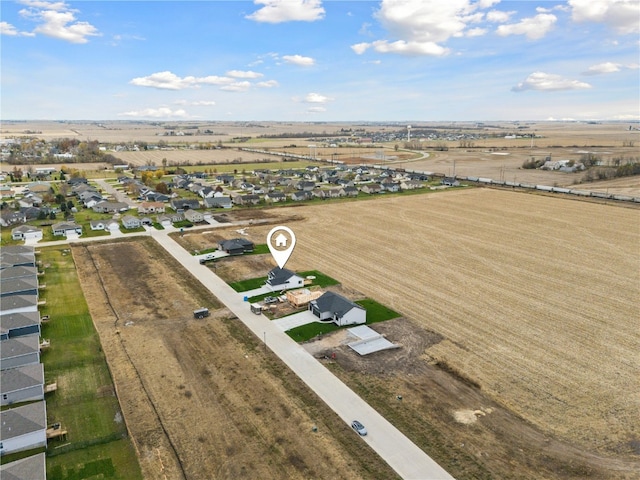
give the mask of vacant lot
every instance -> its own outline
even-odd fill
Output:
[[[568,476],[602,475],[613,478],[632,478],[640,472],[639,399],[640,339],[637,332],[640,300],[640,274],[638,210],[525,194],[480,189],[410,197],[381,198],[375,201],[271,210],[286,217],[294,213],[307,219],[288,223],[297,235],[297,246],[287,266],[298,270],[318,269],[403,314],[418,331],[432,332],[442,341],[426,343],[417,372],[436,362],[482,392],[473,402],[462,394],[457,401],[436,399],[448,408],[440,420],[450,428],[456,411],[472,411],[488,405],[513,416],[499,426],[495,414],[479,415],[477,424],[493,425],[483,432],[501,445],[525,438],[522,462],[543,464],[554,458],[557,466],[582,465],[585,469],[563,471]],[[361,359],[358,380],[372,394],[372,384],[384,389],[397,384],[419,396],[423,379],[407,370],[391,371],[376,362],[393,352]],[[502,461],[483,443],[475,454],[489,464]],[[269,226],[249,227],[252,240],[266,238]],[[428,411],[433,404],[426,401],[415,400],[416,411]],[[447,393],[456,399],[458,393],[450,388]],[[407,342],[390,334],[391,341]]]
[[[149,479],[262,478],[395,478],[394,474],[356,435],[269,352],[264,350],[253,335],[151,240],[116,242],[73,247],[73,252],[89,307],[109,363],[125,420],[138,453],[144,477]],[[203,320],[193,320],[192,310],[201,306],[210,307],[212,316]]]

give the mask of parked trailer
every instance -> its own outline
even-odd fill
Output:
[[[210,314],[208,308],[199,308],[201,309],[194,310],[193,315],[195,319],[201,319],[209,316]]]

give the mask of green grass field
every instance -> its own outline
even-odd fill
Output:
[[[47,382],[56,382],[58,387],[56,391],[46,396],[48,424],[59,422],[68,433],[66,440],[50,440],[47,451],[47,479],[141,479],[142,475],[132,444],[127,437],[127,433],[106,361],[84,297],[81,290],[72,256],[67,247],[42,248],[38,258],[42,263],[45,274],[42,281],[46,286],[41,295],[47,304],[41,308],[41,314],[50,316],[49,323],[43,324],[42,337],[50,340],[51,346],[42,355]]]

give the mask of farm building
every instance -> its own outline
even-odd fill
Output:
[[[340,295],[333,292],[325,292],[321,297],[309,303],[309,310],[322,321],[329,322],[333,322],[340,326],[355,324],[362,324],[366,323],[366,310],[362,307]]]
[[[42,363],[38,363],[15,368],[5,369],[0,372],[0,383],[1,405],[4,406],[24,402],[44,399],[44,368]]]
[[[29,456],[0,466],[0,478],[5,478],[13,480],[46,480],[46,466],[45,453],[40,453],[38,454]]]
[[[43,235],[42,229],[33,226],[27,225],[21,225],[21,226],[13,228],[11,232],[12,238],[14,240],[27,240],[38,241],[42,239]]]
[[[9,453],[22,451],[47,446],[46,431],[47,422],[45,401],[38,402],[29,404],[0,412],[0,429],[2,441],[0,444],[1,449],[0,454],[4,455]]]
[[[40,344],[38,335],[27,335],[19,337],[11,338],[1,341],[0,362],[0,370],[3,370],[32,364],[36,364],[40,362]]]
[[[16,313],[5,315],[0,315],[0,340],[22,336],[35,334],[40,335],[40,325],[41,323],[39,311],[35,311],[22,313]]]
[[[246,239],[242,238],[237,238],[218,242],[218,250],[223,251],[231,255],[236,255],[251,252],[253,252],[254,248],[254,243]]]
[[[266,286],[270,288],[273,291],[278,291],[302,287],[304,284],[304,278],[289,270],[276,267],[268,272]]]

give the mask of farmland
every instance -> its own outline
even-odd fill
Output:
[[[505,430],[509,442],[523,425],[530,425],[549,442],[561,442],[551,449],[542,441],[540,451],[527,452],[537,457],[558,455],[560,465],[589,457],[585,471],[603,467],[607,478],[631,478],[638,473],[638,378],[640,342],[637,333],[640,274],[640,260],[636,254],[639,241],[637,211],[528,194],[473,189],[432,196],[381,198],[375,201],[276,210],[283,218],[304,217],[304,221],[288,222],[299,240],[288,267],[301,271],[315,268],[403,314],[417,330],[440,337],[421,351],[418,371],[434,364],[478,388],[485,398],[471,403],[439,400],[448,405],[442,428],[451,428],[456,410],[473,411],[491,403],[520,419]],[[378,361],[374,355],[358,363],[366,373],[357,378],[362,384],[376,385],[395,382],[419,396],[420,384],[412,374],[376,366]],[[499,415],[489,414],[477,421],[491,431]],[[248,229],[255,240],[265,237],[269,227],[253,227]],[[562,456],[570,450],[576,457],[570,460]],[[388,337],[402,344],[409,339]],[[416,400],[418,411],[427,407]]]

